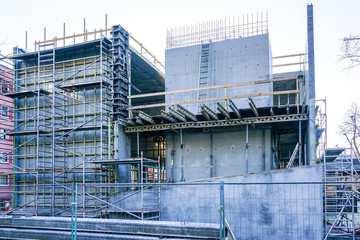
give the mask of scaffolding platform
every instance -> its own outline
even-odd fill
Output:
[[[101,128],[101,125],[89,125],[87,126],[85,125],[81,127],[68,127],[56,129],[56,132],[60,132],[73,131],[88,131],[97,130]],[[103,124],[103,128],[105,128],[108,126],[104,125]]]
[[[105,165],[122,165],[131,164],[129,165],[135,164],[133,165],[141,164],[141,158],[126,158],[128,159],[112,160],[102,160],[90,161],[91,163]],[[142,160],[143,163],[158,163],[158,161],[156,160],[144,158]]]
[[[36,171],[15,171],[9,170],[11,171],[0,171],[0,176],[14,175],[21,174],[36,174]],[[0,163],[2,163],[1,161]]]
[[[100,87],[101,83],[106,86],[109,86],[110,84],[109,82],[105,81],[93,81],[91,82],[84,82],[69,84],[62,85],[58,86],[59,88],[67,90],[76,90],[92,88],[96,88]]]
[[[52,133],[50,131],[40,130],[39,131],[35,130],[26,130],[22,131],[18,131],[10,132],[6,135],[13,136],[17,136],[32,135],[36,135],[38,131],[40,135],[41,134],[48,134]]]
[[[37,96],[38,93],[36,92],[39,91],[35,89],[33,90],[24,90],[11,92],[3,94],[4,96],[12,98],[18,98],[29,97]],[[41,89],[39,90],[41,95],[49,95],[52,93],[48,91],[43,89]]]
[[[325,151],[326,158],[326,162],[331,162],[336,160],[336,158],[338,158],[345,150],[345,148],[327,148]],[[324,154],[323,154],[320,159],[320,161],[324,161]]]

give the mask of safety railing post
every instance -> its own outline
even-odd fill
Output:
[[[71,238],[72,240],[76,240],[77,238],[77,199],[78,193],[77,195],[78,189],[78,183],[74,183],[73,181],[72,186],[72,198],[71,207],[72,211],[71,220]]]
[[[77,238],[77,215],[78,203],[77,205],[78,201],[78,184],[76,181],[75,186],[75,202],[74,206],[75,210],[75,222],[74,226],[75,232],[74,240],[78,239]]]
[[[224,195],[224,183],[222,180],[220,183],[220,240],[225,240],[226,235],[225,228],[226,228],[225,223],[225,212]]]
[[[74,222],[75,224],[74,217],[74,208],[75,196],[75,192],[74,194],[75,186],[74,188],[75,183],[73,181],[71,190],[71,239],[73,240],[74,238]]]

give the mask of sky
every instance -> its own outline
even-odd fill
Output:
[[[119,0],[104,0],[100,1],[86,0],[63,0],[59,1],[23,0],[16,0],[10,1],[0,0],[0,49],[2,54],[10,54],[13,46],[25,47],[25,31],[28,31],[28,49],[33,50],[35,40],[42,40],[44,35],[43,30],[46,26],[47,39],[63,36],[63,23],[66,23],[66,35],[83,32],[83,19],[86,18],[86,28],[90,31],[96,29],[105,28],[105,13],[108,17],[108,26],[119,24],[126,28],[132,36],[139,41],[156,56],[160,61],[164,61],[166,42],[166,30],[171,28],[259,12],[268,12],[269,20],[269,32],[273,56],[285,55],[305,52],[306,36],[306,5],[311,2],[314,6],[316,99],[322,99],[326,97],[328,122],[328,146],[346,146],[337,131],[337,126],[341,121],[346,110],[352,101],[360,103],[360,67],[347,69],[348,63],[339,60],[343,38],[352,34],[360,34],[360,0],[317,0],[310,2],[302,0],[218,0],[133,0],[129,1]]]

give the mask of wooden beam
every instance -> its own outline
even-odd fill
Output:
[[[305,63],[303,62],[295,62],[293,63],[281,64],[273,65],[273,67],[281,67],[285,66],[300,65]]]
[[[287,91],[281,91],[269,92],[259,93],[249,94],[237,95],[220,97],[204,99],[190,100],[177,102],[175,103],[164,103],[152,104],[136,106],[128,107],[132,110],[137,109],[151,108],[156,107],[170,106],[178,104],[184,104],[195,103],[204,102],[217,101],[230,99],[243,98],[254,97],[263,96],[280,95],[297,93],[300,91],[298,90],[289,90]]]
[[[272,58],[274,59],[285,58],[292,57],[303,56],[306,54],[302,53],[298,53],[300,54],[294,54],[288,55],[276,56]]]
[[[129,96],[128,95],[128,99],[139,98],[157,96],[168,95],[176,93],[181,93],[197,91],[201,90],[205,90],[222,88],[226,88],[242,86],[252,85],[269,83],[282,81],[293,80],[298,78],[298,76],[289,76],[291,77],[286,77],[276,78],[264,80],[260,80],[248,82],[229,84],[218,85],[205,87],[186,89],[182,90],[178,90],[163,92],[152,93],[144,94],[140,94]]]

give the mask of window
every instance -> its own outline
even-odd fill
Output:
[[[2,152],[0,152],[0,162],[8,162],[8,155],[6,153]]]
[[[2,85],[2,89],[1,90],[3,94],[8,92],[8,85],[4,83]]]
[[[8,176],[0,176],[0,184],[3,185],[8,185]]]
[[[1,108],[1,115],[7,117],[8,117],[8,107],[4,105],[2,105]]]
[[[8,132],[8,130],[4,129],[0,129],[0,139],[2,139],[11,140],[10,136],[6,134],[4,134]]]

